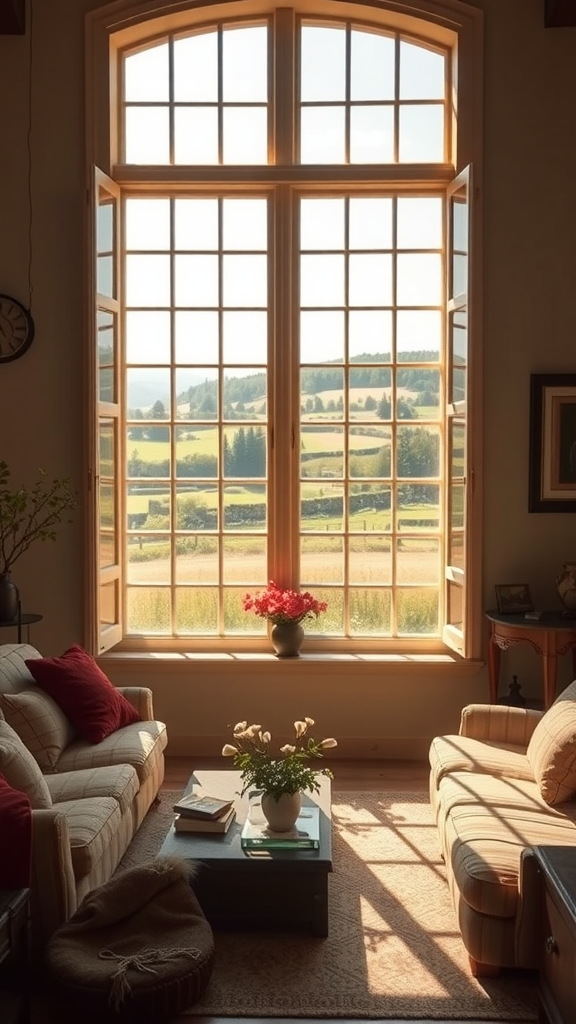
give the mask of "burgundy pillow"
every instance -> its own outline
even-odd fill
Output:
[[[36,683],[50,695],[68,718],[82,738],[93,744],[98,743],[121,727],[139,721],[139,715],[135,709],[110,681],[91,656],[80,645],[73,645],[61,657],[49,658],[27,659],[26,664]]]
[[[31,804],[27,795],[11,787],[3,775],[0,775],[0,834],[3,838],[0,842],[0,889],[12,889],[30,886],[31,872],[32,822]]]

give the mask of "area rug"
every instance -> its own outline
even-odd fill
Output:
[[[215,932],[216,964],[210,983],[202,1000],[186,1011],[186,1016],[445,1020],[530,1022],[537,1020],[536,978],[533,972],[507,971],[495,979],[473,979],[451,902],[427,794],[386,792],[374,793],[333,793],[333,872],[329,879],[329,938],[322,939],[298,932]],[[140,863],[157,852],[173,818],[171,808],[177,793],[164,792],[161,803],[151,810],[117,870]]]

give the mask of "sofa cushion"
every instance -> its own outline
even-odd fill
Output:
[[[114,765],[54,774],[47,777],[46,781],[54,805],[61,802],[98,797],[112,797],[119,803],[122,813],[131,813],[133,802],[140,788],[137,774],[134,768],[127,764]]]
[[[38,687],[32,686],[28,689],[16,693],[0,694],[0,707],[6,720],[18,734],[20,738],[44,772],[52,771],[64,748],[71,742],[75,735],[75,730],[56,702],[46,693]]]
[[[111,860],[111,874],[116,865],[117,839],[122,832],[123,822],[131,819],[124,819],[118,801],[112,797],[89,797],[62,801],[52,804],[55,810],[65,815],[69,834],[72,864],[74,875],[77,880],[91,873],[104,856]]]
[[[153,772],[163,751],[167,745],[167,730],[164,723],[153,720],[140,722],[120,729],[96,745],[88,746],[81,740],[74,740],[63,753],[58,765],[58,771],[73,771],[84,768],[90,768],[106,765],[129,764],[136,769],[141,786]]]
[[[527,755],[543,798],[551,806],[571,798],[576,792],[576,680],[560,694],[538,723],[528,746]]]
[[[31,886],[32,819],[30,802],[26,794],[11,787],[4,777],[0,774],[0,836],[4,838],[0,842],[0,889],[13,889]],[[9,835],[9,841],[5,840]]]
[[[123,726],[139,721],[138,713],[134,708],[110,681],[91,656],[80,645],[73,645],[61,657],[28,659],[26,664],[37,683],[52,696],[83,738],[90,743],[97,744]]]
[[[431,769],[431,779],[437,786],[442,778],[453,772],[467,771],[502,777],[515,778],[534,781],[533,771],[524,748],[511,745],[502,745],[461,735],[436,736],[431,743],[429,754]]]
[[[11,787],[26,794],[33,809],[42,808],[46,809],[52,807],[52,802],[49,791],[38,764],[32,755],[27,749],[16,732],[6,721],[2,720],[0,724],[0,772]]]

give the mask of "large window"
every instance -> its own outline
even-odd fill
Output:
[[[109,115],[91,154],[106,172],[95,175],[95,323],[93,472],[96,479],[93,539],[100,556],[94,570],[93,640],[96,651],[120,642],[129,647],[257,649],[266,643],[266,622],[243,612],[242,599],[271,580],[311,591],[329,606],[319,623],[307,627],[308,645],[324,651],[437,653],[449,644],[467,657],[473,654],[473,610],[479,582],[470,541],[475,513],[474,384],[470,303],[473,261],[469,175],[456,173],[475,153],[460,142],[465,108],[455,73],[462,47],[458,31],[421,21],[354,5],[309,11],[231,6],[229,16],[212,19],[210,7],[176,14],[116,31],[109,21]]]

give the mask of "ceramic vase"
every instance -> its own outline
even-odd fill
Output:
[[[270,637],[276,653],[278,658],[298,657],[300,648],[304,639],[305,633],[304,629],[299,622],[291,622],[272,625]]]
[[[11,582],[10,573],[0,573],[0,622],[15,622],[18,618],[19,593],[17,586]]]
[[[285,832],[293,828],[301,809],[301,792],[292,793],[285,793],[276,798],[273,794],[263,793],[261,800],[262,812],[267,821],[270,831]]]
[[[572,561],[563,563],[562,569],[556,578],[556,585],[559,596],[567,612],[576,617],[576,562]]]

